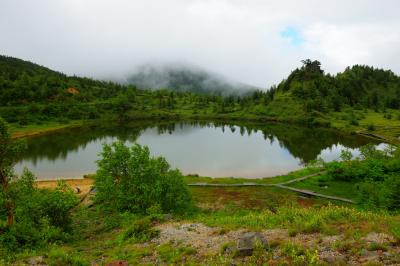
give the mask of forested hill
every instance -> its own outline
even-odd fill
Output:
[[[75,100],[83,102],[88,102],[96,99],[114,96],[123,89],[121,85],[110,82],[99,81],[87,78],[71,77],[61,73],[33,63],[12,57],[0,56],[0,104],[4,106],[33,103],[49,102],[71,100],[72,94]]]
[[[209,93],[199,87],[188,89],[189,84],[213,84],[207,74],[175,72],[170,73],[173,77],[167,87],[175,87],[179,89],[142,90],[134,85],[127,85],[66,75],[35,64],[11,57],[0,56],[0,115],[10,123],[17,123],[21,125],[51,121],[65,123],[69,120],[92,119],[128,119],[149,117],[154,118],[166,117],[211,118],[250,120],[272,120],[314,125],[331,126],[353,131],[363,129],[374,130],[378,133],[397,137],[400,136],[400,130],[394,131],[400,119],[400,77],[391,71],[356,65],[336,75],[325,74],[318,61],[304,60],[302,66],[296,69],[284,80],[276,86],[272,86],[268,91],[255,90],[243,95],[221,95],[222,93]],[[136,76],[136,80],[140,80],[140,76]]]
[[[145,65],[138,68],[136,72],[127,78],[128,83],[144,89],[160,89],[165,88],[177,91],[187,91],[204,94],[213,94],[226,96],[235,95],[237,96],[252,92],[258,89],[256,87],[229,80],[225,78],[196,67],[180,64],[171,64],[169,65]]]
[[[304,60],[302,67],[295,70],[290,74],[288,78],[279,84],[275,91],[291,95],[296,99],[302,102],[306,111],[314,110],[323,112],[330,111],[339,111],[345,106],[353,107],[356,109],[369,108],[377,110],[387,108],[400,109],[400,77],[391,72],[393,71],[380,69],[368,66],[356,65],[352,67],[347,67],[345,71],[334,76],[327,74],[321,69],[321,65],[319,61]]]

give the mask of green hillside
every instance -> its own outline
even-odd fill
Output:
[[[241,96],[222,96],[214,91],[205,91],[200,87],[210,77],[190,72],[169,72],[174,78],[169,78],[168,89],[148,90],[131,85],[124,85],[116,83],[66,75],[26,61],[6,56],[0,56],[0,115],[13,125],[13,131],[24,131],[27,126],[35,130],[37,125],[56,123],[63,125],[67,124],[72,120],[115,119],[119,120],[151,118],[182,118],[269,121],[277,121],[336,128],[349,132],[362,132],[391,138],[394,142],[400,135],[400,78],[389,70],[376,69],[368,66],[354,66],[336,75],[325,74],[318,61],[304,60],[302,66],[296,69],[282,82],[266,91],[256,90]],[[141,76],[147,82],[151,82],[151,75]],[[224,90],[235,92],[233,88],[224,87]],[[154,77],[153,84],[158,83],[158,79]],[[218,82],[211,86],[218,88]]]

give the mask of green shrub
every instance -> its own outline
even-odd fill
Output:
[[[122,236],[122,240],[126,241],[127,240],[132,239],[136,242],[141,243],[146,242],[158,236],[159,235],[159,231],[152,228],[152,226],[151,222],[149,218],[142,218],[133,223],[128,229],[123,232]]]
[[[392,234],[396,239],[399,244],[400,242],[400,221],[396,222],[392,222],[390,225],[390,230]]]
[[[168,243],[157,247],[157,252],[161,260],[165,262],[172,263],[177,263],[181,261],[183,261],[184,257],[196,254],[197,252],[195,249],[189,246],[180,246],[176,247]]]
[[[369,124],[367,127],[368,130],[371,131],[375,131],[375,126],[373,124]]]
[[[372,251],[378,251],[376,250],[387,251],[388,249],[389,248],[385,245],[380,243],[374,242],[370,244],[367,248],[367,250]]]
[[[353,117],[350,121],[350,125],[358,126],[359,124],[358,120],[354,118]]]
[[[60,249],[52,249],[47,255],[47,257],[46,262],[47,262],[49,266],[86,266],[90,265],[88,262],[83,259],[78,255],[67,252]]]
[[[395,211],[399,209],[400,203],[400,175],[392,175],[387,177],[382,181],[366,180],[358,185],[359,187],[360,199],[359,201],[362,206],[369,208],[380,208],[385,209],[391,211]]]
[[[309,250],[299,245],[295,244],[291,242],[286,243],[282,248],[283,255],[284,253],[291,261],[291,265],[319,265],[319,260],[318,251],[316,250]]]
[[[367,208],[381,208],[391,211],[395,211],[399,209],[400,203],[400,158],[399,151],[396,147],[388,145],[384,150],[379,150],[373,145],[367,145],[360,148],[360,156],[357,158],[352,158],[351,154],[346,151],[342,153],[342,161],[334,161],[326,164],[326,168],[330,177],[339,180],[351,182],[357,182],[359,198],[359,204]]]
[[[191,196],[181,174],[178,170],[171,170],[169,165],[164,158],[160,157],[155,158],[151,157],[149,149],[136,144],[131,147],[125,146],[123,142],[116,142],[109,145],[104,145],[101,155],[102,159],[98,161],[98,169],[95,181],[95,185],[98,190],[95,200],[104,207],[121,211],[127,211],[137,213],[146,213],[148,209],[158,205],[163,213],[174,212],[183,212],[192,206]]]
[[[69,226],[71,222],[70,213],[70,209],[79,202],[75,194],[62,183],[54,190],[45,190],[39,189],[35,186],[33,174],[26,170],[23,175],[9,184],[10,193],[13,197],[14,211],[14,222],[10,227],[4,224],[0,224],[0,231],[4,231],[0,236],[0,243],[9,249],[15,250],[29,247],[31,248],[53,242],[60,241],[64,241],[68,239]],[[4,210],[0,208],[0,219],[2,222],[5,215]],[[0,193],[0,203],[5,200]]]

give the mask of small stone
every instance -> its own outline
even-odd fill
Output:
[[[100,266],[104,265],[104,258],[102,257],[103,258],[99,258],[91,262],[91,266]]]
[[[29,261],[27,261],[29,265],[35,266],[44,265],[44,263],[43,256],[35,256],[37,257],[32,257],[27,260]]]
[[[237,248],[234,246],[229,246],[225,248],[225,253],[228,254],[234,254],[236,252]]]
[[[251,256],[255,247],[256,243],[259,242],[264,248],[268,248],[268,243],[266,239],[263,236],[263,235],[257,232],[249,232],[244,234],[244,235],[240,237],[237,243],[237,247],[238,255],[245,256]]]
[[[320,258],[329,264],[338,265],[345,264],[347,261],[345,256],[341,255],[330,255]]]
[[[166,221],[171,220],[174,218],[172,214],[168,213],[169,214],[164,214],[164,218],[163,216],[164,220],[168,220]]]

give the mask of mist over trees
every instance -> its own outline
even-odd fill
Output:
[[[185,92],[193,92],[203,94],[212,94],[226,96],[234,95],[237,96],[241,96],[258,89],[257,87],[233,81],[221,76],[214,74],[193,66],[181,64],[159,65],[144,65],[137,69],[135,73],[131,75],[127,78],[127,82],[138,87],[138,88],[155,90],[160,89],[170,89],[174,91]]]

